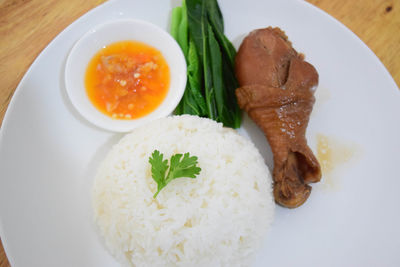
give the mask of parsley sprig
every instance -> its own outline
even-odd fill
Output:
[[[168,160],[163,158],[163,154],[158,151],[159,150],[154,150],[151,157],[149,158],[149,162],[151,165],[152,178],[154,179],[157,184],[157,191],[152,198],[156,198],[158,194],[168,183],[174,179],[183,177],[194,178],[201,172],[201,168],[197,166],[198,162],[196,156],[190,156],[189,153],[181,154],[174,154],[170,159],[170,167],[168,164]]]

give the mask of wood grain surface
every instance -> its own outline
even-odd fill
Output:
[[[31,64],[37,56],[53,38],[71,23],[89,10],[106,1],[103,0],[50,0],[46,1],[38,0],[0,0],[0,98],[0,128],[7,107],[16,87]],[[397,84],[400,85],[400,0],[354,0],[350,1],[344,0],[308,0],[313,4],[322,9],[343,23],[362,39],[380,59],[394,78]],[[0,241],[0,267],[10,266]]]

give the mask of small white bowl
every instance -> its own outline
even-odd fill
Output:
[[[72,103],[82,116],[95,125],[104,129],[117,132],[127,132],[152,120],[170,115],[178,104],[183,95],[186,84],[186,64],[184,56],[178,44],[169,34],[159,27],[144,21],[129,19],[122,19],[105,23],[98,26],[86,33],[73,47],[66,62],[65,77],[66,91]],[[90,101],[87,95],[84,83],[85,72],[89,62],[98,51],[108,45],[116,42],[126,40],[132,40],[142,42],[154,47],[160,51],[169,65],[170,73],[170,88],[163,102],[152,112],[138,119],[126,120],[122,120],[114,119],[100,112]]]

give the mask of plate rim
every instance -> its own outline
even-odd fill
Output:
[[[4,136],[6,133],[11,120],[11,116],[15,109],[15,102],[20,96],[26,82],[32,71],[46,54],[49,47],[51,47],[66,33],[72,31],[73,28],[88,16],[98,11],[97,10],[102,9],[119,1],[123,2],[126,0],[110,0],[97,6],[83,14],[67,26],[52,39],[43,49],[34,60],[22,77],[14,91],[10,101],[6,109],[0,129],[0,153],[3,149],[4,143]],[[347,28],[344,24],[325,11],[308,2],[300,0],[297,0],[292,3],[300,4],[309,8],[328,19],[336,25],[352,39],[356,41],[359,47],[363,47],[366,53],[373,57],[375,63],[383,73],[385,78],[400,95],[400,90],[394,79],[386,67],[368,45],[362,41],[362,39],[354,33],[351,29]],[[7,257],[12,267],[15,261],[13,254],[8,247],[8,238],[4,233],[1,212],[0,215],[0,235],[2,244]],[[384,88],[388,90],[392,88]]]

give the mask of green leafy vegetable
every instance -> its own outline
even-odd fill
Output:
[[[180,46],[185,56],[186,57],[187,57],[188,49],[188,26],[187,11],[185,1],[182,1],[182,15],[181,20],[179,26],[178,34],[177,39]]]
[[[227,115],[225,111],[226,108],[225,103],[225,90],[223,81],[222,68],[222,57],[217,40],[215,38],[214,34],[210,25],[208,25],[208,43],[210,54],[210,64],[212,77],[212,81],[213,87],[215,94],[215,101],[217,109],[218,115],[217,121],[223,121],[228,122]],[[229,125],[232,123],[226,123]]]
[[[203,47],[204,37],[207,36],[206,32],[207,28],[203,25],[208,22],[206,22],[207,17],[205,3],[201,0],[187,0],[186,2],[188,22],[190,37],[194,41],[198,54],[201,59],[203,58]]]
[[[234,62],[236,54],[236,51],[232,44],[227,38],[224,34],[224,26],[222,13],[220,9],[216,0],[207,0],[206,2],[205,0],[206,8],[208,13],[210,24],[211,24],[216,35],[219,43],[221,44],[221,49],[225,55],[228,59],[233,69],[234,65]]]
[[[179,25],[181,21],[182,15],[182,7],[176,7],[172,9],[171,22],[171,34],[176,41],[178,37]]]
[[[223,65],[223,70],[224,82],[227,93],[226,92],[226,97],[227,109],[231,114],[233,118],[233,123],[230,127],[236,128],[240,128],[242,118],[241,117],[241,111],[238,105],[237,100],[235,95],[235,91],[239,86],[239,84],[236,78],[232,67],[230,65],[229,67],[229,62],[225,60],[222,61]]]
[[[206,103],[208,112],[208,116],[210,119],[217,120],[217,110],[215,98],[215,92],[212,79],[211,64],[211,58],[210,51],[208,43],[209,38],[207,33],[208,31],[206,17],[204,17],[201,24],[203,36],[202,41],[202,45],[203,49],[202,53],[203,57],[203,65],[204,83],[204,87]]]
[[[202,116],[206,116],[207,112],[206,103],[204,98],[201,92],[201,84],[202,74],[200,70],[201,66],[193,40],[190,39],[189,43],[188,60],[189,63],[187,67],[188,78],[190,87],[190,92],[193,96],[194,101],[198,111],[195,115]]]
[[[182,7],[176,7],[172,10],[171,27],[171,35],[176,39],[184,54],[187,62],[187,70],[188,82],[182,99],[175,110],[175,114],[179,115],[184,114],[189,114],[203,117],[207,117],[207,109],[206,102],[201,90],[202,86],[202,66],[194,44],[193,40],[189,35],[186,5],[185,1],[182,1]]]
[[[185,177],[190,178],[195,178],[201,172],[201,168],[197,166],[198,162],[196,156],[190,156],[189,153],[181,154],[174,154],[170,159],[170,167],[168,164],[168,160],[163,160],[163,154],[158,151],[159,150],[154,150],[151,157],[149,158],[149,162],[151,165],[152,178],[154,179],[157,184],[157,191],[153,197],[156,198],[158,194],[168,183],[174,179],[179,178]]]
[[[224,25],[221,11],[216,0],[183,0],[180,12],[180,16],[174,15],[177,11],[172,11],[171,33],[181,47],[187,62],[187,69],[188,81],[183,98],[175,111],[176,114],[191,114],[209,118],[221,122],[228,127],[239,128],[241,123],[241,112],[238,106],[235,94],[235,89],[239,86],[234,74],[234,61],[236,54],[236,50],[224,34]],[[176,30],[176,25],[179,25],[178,30]]]
[[[205,100],[200,90],[201,86],[201,71],[199,70],[200,66],[199,60],[193,40],[189,40],[189,49],[187,58],[188,64],[187,69],[188,83],[187,83],[183,98],[175,111],[176,114],[188,114],[200,116],[207,116],[207,109]]]

